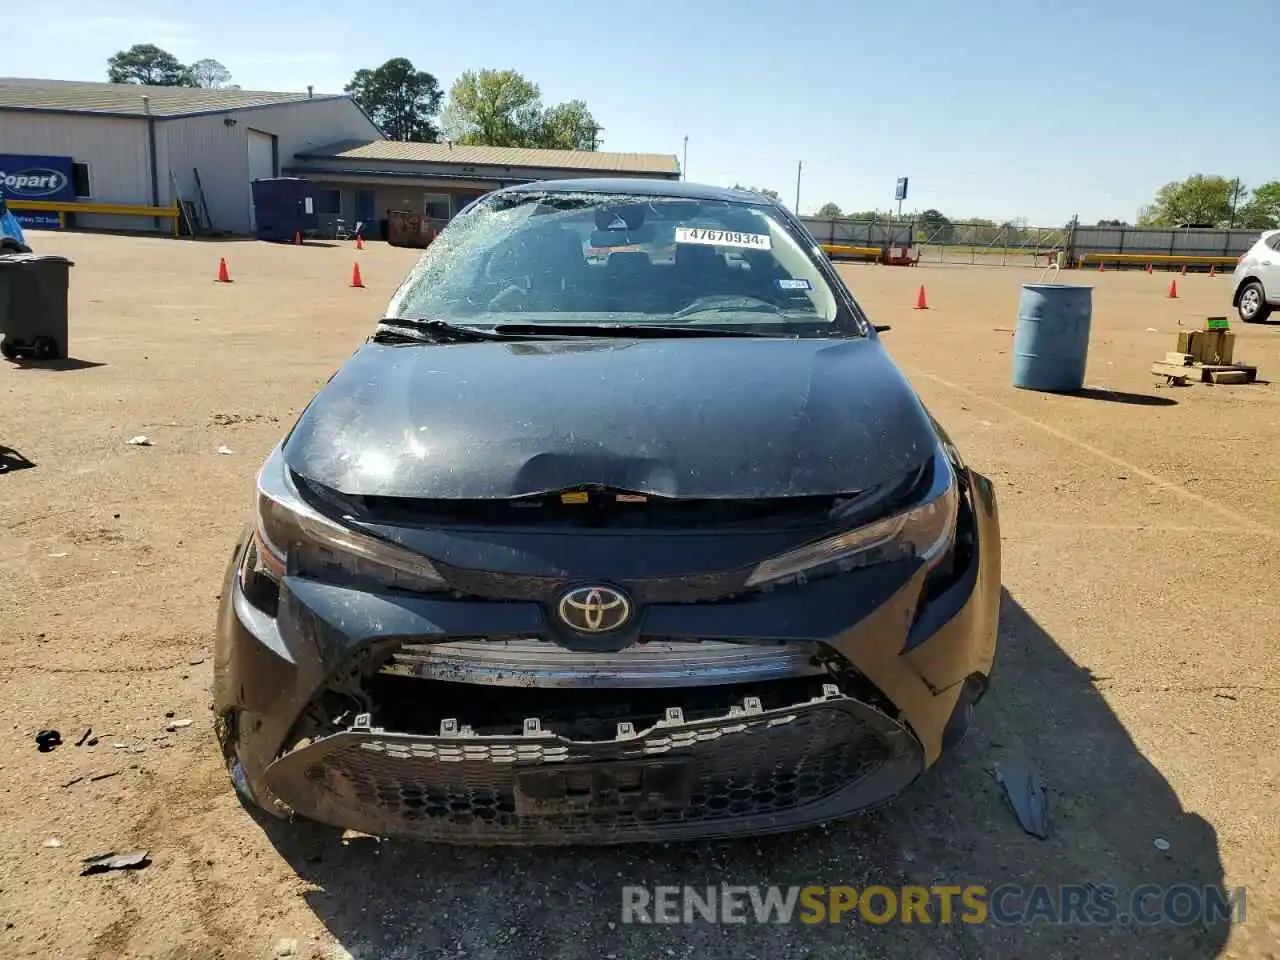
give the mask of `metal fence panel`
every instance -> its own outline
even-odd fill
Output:
[[[984,264],[993,265],[1040,265],[1063,250],[1078,259],[1083,254],[1116,253],[1198,256],[1239,256],[1257,241],[1259,230],[1145,228],[1130,226],[1092,226],[1038,227],[1015,223],[996,224],[989,221],[928,221],[881,218],[869,220],[808,217],[801,218],[819,243],[883,248],[890,246],[915,247],[923,262]]]

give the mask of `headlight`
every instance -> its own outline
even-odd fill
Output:
[[[824,540],[804,546],[762,563],[752,571],[744,584],[749,587],[802,583],[815,577],[913,557],[921,559],[928,568],[937,564],[952,546],[955,537],[958,503],[957,481],[947,457],[939,451],[935,457],[933,481],[923,503],[909,510]]]
[[[258,477],[254,542],[251,551],[255,571],[279,581],[286,571],[325,578],[356,581],[382,587],[430,593],[447,588],[443,580],[427,558],[386,541],[361,533],[318,512],[300,496],[291,480],[279,446],[269,456]]]

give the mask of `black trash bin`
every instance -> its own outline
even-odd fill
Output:
[[[0,256],[0,354],[9,360],[25,354],[40,359],[65,359],[68,354],[68,310],[69,270],[73,262],[61,256],[33,254]]]

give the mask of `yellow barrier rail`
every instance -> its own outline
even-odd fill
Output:
[[[836,244],[820,244],[821,249],[829,256],[859,256],[872,257],[878,260],[881,256],[883,251],[878,247],[857,246]]]
[[[1078,259],[1080,263],[1093,262],[1105,262],[1139,264],[1194,265],[1234,265],[1239,258],[1232,256],[1194,255],[1159,255],[1132,253],[1089,252],[1081,254]]]
[[[143,205],[104,203],[20,200],[7,200],[10,209],[21,211],[58,213],[60,227],[66,227],[66,214],[88,214],[159,219],[168,219],[172,221],[172,233],[175,238],[179,235],[179,221],[181,214],[177,205],[164,207]]]

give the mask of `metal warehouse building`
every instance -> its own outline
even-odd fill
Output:
[[[350,97],[80,82],[0,78],[0,165],[6,197],[11,201],[33,200],[40,204],[75,204],[86,210],[114,205],[172,207],[176,194],[205,208],[212,229],[223,232],[248,233],[254,230],[250,183],[254,178],[275,176],[298,153],[339,139],[378,139],[381,133]],[[172,223],[77,211],[73,219],[76,227],[112,229],[169,229]],[[36,190],[24,189],[24,169],[60,174],[54,181],[62,189],[50,191],[48,176]]]
[[[349,224],[377,225],[376,230],[365,229],[366,236],[385,235],[388,212],[404,210],[419,214],[432,228],[441,226],[477,197],[504,186],[541,180],[586,177],[617,177],[678,180],[681,174],[675,155],[466,146],[449,143],[422,143],[364,139],[347,141],[299,151],[284,174],[308,178],[316,183],[316,201],[322,226],[340,216]]]
[[[366,237],[385,236],[390,210],[413,212],[431,225],[442,224],[478,195],[508,184],[586,176],[605,176],[680,179],[675,155],[517,149],[388,141],[350,96],[0,78],[0,184],[9,202],[30,226],[118,230],[174,230],[179,200],[214,232],[249,234],[255,229],[251,181],[283,175],[313,179],[322,233],[332,231],[337,221],[364,222]]]

